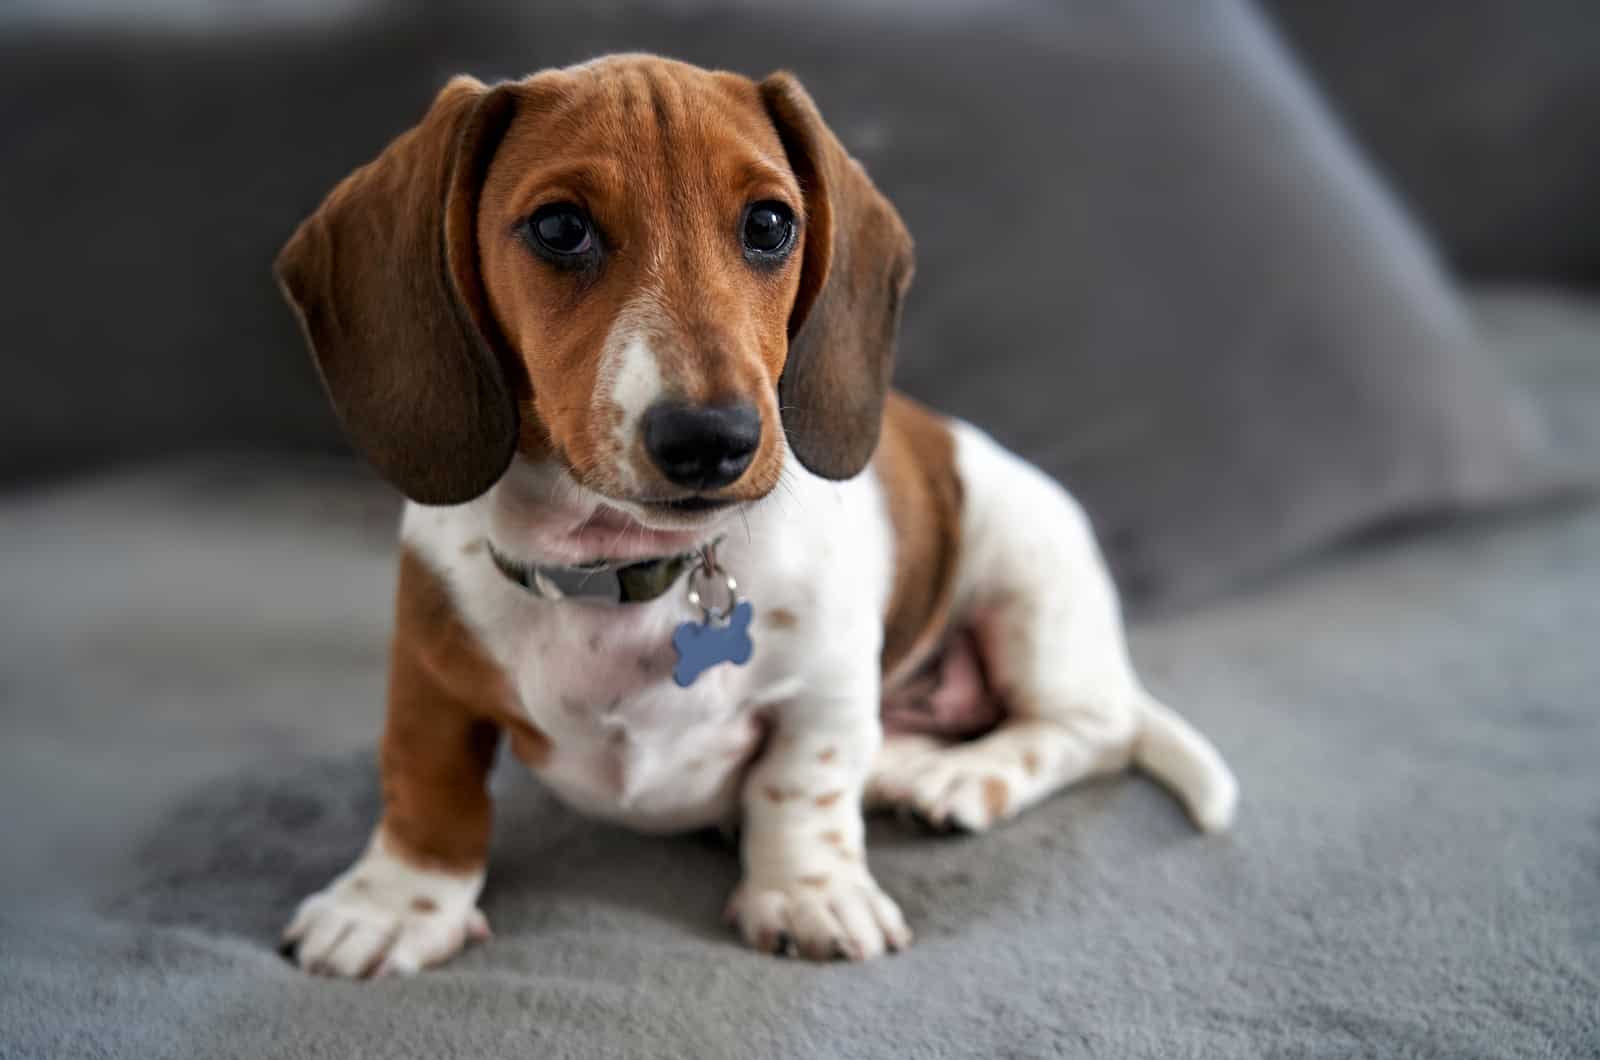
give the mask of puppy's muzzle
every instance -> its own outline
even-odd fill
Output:
[[[696,490],[718,489],[736,482],[753,461],[761,440],[761,418],[758,409],[747,403],[705,406],[660,402],[647,409],[642,423],[644,448],[666,479],[676,485]]]

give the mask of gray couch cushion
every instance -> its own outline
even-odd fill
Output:
[[[1264,5],[1347,118],[1352,128],[1459,267],[1475,278],[1600,284],[1600,120],[1600,24],[1591,0],[1364,0],[1265,0]]]
[[[1470,291],[1469,304],[1483,339],[1514,380],[1536,395],[1554,457],[1575,482],[1600,483],[1600,298],[1524,285],[1480,287]]]
[[[6,212],[0,233],[31,272],[71,283],[49,297],[6,299],[0,324],[26,352],[2,401],[10,471],[160,450],[198,441],[325,443],[333,433],[298,340],[266,277],[272,249],[333,181],[416,116],[429,90],[455,69],[503,77],[609,50],[640,47],[756,73],[789,65],[805,78],[834,124],[900,206],[919,242],[921,269],[907,311],[899,379],[911,392],[984,425],[1062,478],[1088,506],[1124,585],[1139,599],[1192,598],[1378,521],[1535,494],[1543,480],[1532,427],[1515,397],[1484,363],[1425,246],[1347,144],[1251,9],[1233,0],[1107,4],[831,2],[798,12],[789,5],[625,0],[607,5],[463,3],[383,29],[361,25],[315,40],[279,36],[99,44],[16,45],[0,68],[12,90],[5,125],[25,129],[25,195],[38,209]],[[88,186],[67,184],[90,148],[124,160]]]
[[[1240,776],[1245,797],[1236,832],[1205,840],[1154,784],[1132,776],[1086,784],[980,839],[937,839],[874,824],[873,868],[903,903],[920,937],[910,952],[865,966],[815,966],[747,953],[717,917],[736,874],[736,854],[702,838],[646,838],[574,817],[517,769],[498,776],[498,826],[486,905],[497,939],[416,980],[345,984],[305,976],[275,954],[276,935],[297,900],[355,857],[376,815],[375,762],[391,568],[392,511],[339,478],[214,465],[135,475],[0,507],[0,722],[0,1056],[194,1060],[198,1057],[853,1057],[1578,1057],[1600,1053],[1600,830],[1596,830],[1600,599],[1600,508],[1559,512],[1350,558],[1224,606],[1136,628],[1133,651],[1153,687],[1213,736]]]

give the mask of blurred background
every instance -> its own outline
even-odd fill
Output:
[[[1593,752],[1600,743],[1593,641],[1600,611],[1600,218],[1600,15],[1593,0],[460,0],[11,0],[0,5],[0,707],[0,804],[38,809],[0,822],[0,898],[26,894],[51,940],[7,937],[0,1029],[32,1028],[18,1055],[53,1055],[73,1020],[105,1055],[222,1055],[137,1021],[138,1012],[270,996],[303,1032],[360,1052],[365,1016],[255,963],[291,902],[349,859],[375,809],[368,755],[379,728],[397,499],[346,447],[269,267],[282,242],[338,180],[415,122],[452,73],[499,80],[617,50],[643,49],[755,76],[789,67],[903,214],[919,246],[896,379],[909,393],[980,424],[1060,478],[1085,503],[1135,615],[1134,652],[1154,685],[1215,737],[1243,779],[1246,811],[1236,847],[1163,851],[1152,879],[1199,883],[1151,898],[1142,941],[1123,935],[1121,854],[1098,833],[1164,838],[1161,803],[1089,795],[1039,843],[1010,830],[977,869],[894,847],[884,857],[932,939],[966,937],[926,895],[1048,885],[1057,841],[1082,873],[1034,936],[1085,939],[1084,960],[1115,961],[1155,946],[1187,991],[1127,1012],[1106,965],[1063,968],[1019,941],[974,990],[930,968],[913,1034],[934,1034],[992,991],[1011,999],[1067,981],[1097,1000],[1069,1006],[1111,1054],[1135,1055],[1117,1028],[1149,1027],[1149,1056],[1186,1052],[1206,1027],[1211,1055],[1240,1055],[1238,1027],[1303,1052],[1271,1007],[1287,1003],[1323,1042],[1411,1041],[1410,1055],[1515,1055],[1527,1042],[1580,1056],[1598,1041],[1570,999],[1598,989]],[[515,978],[518,926],[542,947],[560,928],[503,893],[491,912]],[[715,1005],[656,983],[663,1015],[631,1014],[641,1033],[716,1035],[672,1022],[673,1005]],[[663,897],[694,904],[719,886],[661,866]],[[552,859],[592,855],[576,825],[550,839]],[[871,996],[838,979],[822,1003],[847,1012]],[[241,1043],[275,1029],[225,1023]],[[590,918],[584,946],[613,936]],[[1055,1001],[1026,1019],[1050,1027]]]
[[[1461,305],[1424,259],[1437,254],[1455,280],[1582,294],[1600,283],[1600,70],[1594,14],[1586,0],[1265,1],[1258,18],[1241,6],[1133,0],[1114,5],[823,0],[819,3],[606,0],[599,3],[426,3],[421,0],[13,0],[0,15],[0,111],[8,208],[0,212],[9,383],[0,399],[0,487],[24,488],[135,461],[212,451],[331,454],[347,452],[268,268],[280,244],[337,180],[417,119],[447,76],[465,70],[492,81],[614,50],[647,49],[759,76],[782,65],[799,72],[840,134],[898,205],[919,242],[919,272],[902,342],[900,384],[943,408],[979,421],[1070,482],[1101,521],[1129,590],[1153,597],[1214,588],[1368,522],[1504,490],[1505,482],[1458,481],[1505,452],[1457,460],[1462,417],[1498,420],[1501,400],[1461,383],[1475,338],[1439,320]],[[1205,505],[1272,523],[1270,546],[1219,516],[1195,515]],[[1397,426],[1418,404],[1453,402],[1424,426]],[[1396,362],[1402,355],[1448,373],[1450,383]],[[1183,543],[1155,525],[1183,519]]]

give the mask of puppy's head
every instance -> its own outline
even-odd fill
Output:
[[[515,454],[558,467],[580,487],[649,526],[686,528],[727,503],[756,499],[775,488],[787,447],[813,473],[838,480],[860,472],[876,445],[902,297],[912,274],[911,242],[897,214],[835,138],[798,82],[783,72],[759,82],[648,56],[629,54],[489,88],[467,77],[449,82],[420,123],[339,185],[292,237],[277,261],[279,280],[301,317],[333,404],[357,446],[403,493],[426,504],[462,503],[499,480]]]

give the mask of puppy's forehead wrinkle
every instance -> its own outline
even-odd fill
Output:
[[[713,181],[715,165],[706,148],[717,142],[739,146],[753,156],[752,165],[764,160],[774,165],[773,175],[781,179],[790,172],[782,152],[760,142],[760,133],[768,126],[754,99],[743,99],[715,75],[683,64],[635,53],[590,63],[566,71],[575,81],[555,109],[559,139],[597,143],[669,179],[661,181],[668,192],[681,188],[685,181]]]
[[[570,186],[575,190],[592,196],[605,188],[624,184],[626,178],[623,168],[612,159],[602,156],[596,156],[546,171],[534,171],[539,181],[543,185]]]
[[[677,86],[667,81],[650,78],[640,71],[640,77],[660,143],[664,145],[673,141],[675,126],[681,123],[683,109],[682,95]]]
[[[759,154],[744,166],[740,175],[743,180],[748,183],[768,182],[781,185],[792,183],[798,188],[799,182],[790,169],[787,159],[780,155]],[[803,202],[794,202],[789,204],[798,217],[803,211]]]

